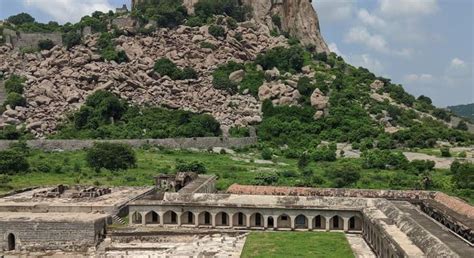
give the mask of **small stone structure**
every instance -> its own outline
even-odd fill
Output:
[[[33,33],[19,32],[8,29],[3,29],[3,36],[5,40],[5,43],[10,44],[15,48],[22,48],[31,47],[35,48],[38,47],[38,43],[42,40],[46,40],[48,39],[52,41],[56,45],[61,46],[63,45],[62,38],[62,34],[58,32],[46,33]]]
[[[116,14],[123,14],[128,13],[128,9],[126,4],[122,4],[124,5],[120,8],[116,8]]]
[[[192,193],[212,193],[216,191],[215,184],[216,176],[210,175],[199,175],[193,172],[179,172],[175,175],[171,175],[163,174],[155,177],[155,183],[158,191],[163,192],[169,192]]]

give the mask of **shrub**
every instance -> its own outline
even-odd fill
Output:
[[[264,149],[263,149],[261,154],[262,158],[262,159],[267,160],[271,160],[273,155],[273,153],[271,149],[267,148],[266,148]]]
[[[279,15],[275,14],[273,15],[272,16],[272,20],[273,24],[281,30],[282,23],[281,22],[281,17]]]
[[[441,109],[437,108],[433,110],[432,115],[439,119],[443,120],[447,122],[450,122],[451,120],[451,116],[448,111]]]
[[[21,172],[25,172],[29,169],[29,165],[28,161],[23,153],[18,152],[11,150],[8,150],[4,151],[0,151],[0,174],[15,174]]]
[[[128,62],[128,58],[126,54],[123,50],[121,51],[117,51],[114,46],[109,46],[106,48],[101,50],[101,56],[103,60],[110,61],[114,61],[118,63],[121,63]]]
[[[306,153],[304,153],[299,157],[298,162],[298,168],[302,169],[307,167],[309,165],[310,161],[310,156]]]
[[[268,51],[264,54],[260,54],[257,56],[256,63],[262,66],[266,70],[276,67],[281,71],[287,72],[296,71],[300,71],[303,66],[304,62],[304,51],[301,47],[297,46],[293,46],[289,48],[277,47],[272,49]]]
[[[318,161],[335,161],[337,157],[335,148],[334,150],[326,146],[322,146],[324,147],[317,148],[312,154],[313,158],[313,160]]]
[[[173,80],[195,79],[199,78],[198,77],[197,73],[194,69],[187,67],[182,70],[177,67],[172,61],[166,58],[160,58],[155,64],[154,68],[155,72],[156,72],[162,76],[168,76]]]
[[[26,78],[15,75],[13,75],[6,81],[5,81],[4,85],[6,93],[12,93],[23,94],[24,90],[24,85],[23,85],[26,80]]]
[[[340,188],[350,186],[355,184],[360,178],[360,168],[357,167],[349,164],[344,164],[343,166],[328,170],[325,171],[325,176],[332,180],[332,186],[338,188]]]
[[[38,43],[38,48],[41,50],[49,50],[53,48],[55,44],[54,43],[53,41],[49,39],[44,39],[46,40],[40,40]]]
[[[237,92],[238,86],[237,84],[229,80],[229,75],[233,72],[244,68],[245,67],[241,64],[236,63],[232,61],[224,65],[220,65],[213,73],[213,84],[214,88],[222,90],[225,90],[232,94],[234,94]]]
[[[26,13],[22,12],[24,13],[19,13],[19,14],[8,17],[7,20],[8,22],[17,25],[21,25],[27,23],[34,23],[35,21],[35,20],[30,14]]]
[[[468,127],[467,123],[463,121],[460,121],[456,127],[456,129],[464,131],[468,131],[469,128]]]
[[[210,25],[208,29],[209,34],[216,38],[223,37],[225,36],[225,30],[222,26],[216,25]]]
[[[462,163],[462,162],[455,160],[451,165],[450,169],[453,175],[453,176],[452,180],[456,187],[463,189],[474,189],[474,164],[472,163],[466,162]]]
[[[440,147],[441,156],[444,157],[451,157],[451,155],[449,147],[442,147],[441,149]]]
[[[186,161],[178,159],[176,165],[176,171],[179,172],[194,172],[198,174],[205,174],[207,171],[207,169],[203,162],[196,161],[186,162]]]
[[[238,27],[238,23],[237,22],[234,18],[230,17],[226,19],[227,27],[232,30],[234,30]]]
[[[6,99],[4,103],[5,106],[8,105],[13,109],[18,106],[22,106],[22,107],[26,106],[27,103],[25,98],[21,95],[17,93],[13,92],[12,92],[8,94]]]
[[[233,137],[249,137],[250,135],[250,131],[248,127],[231,127],[229,130],[229,135]]]
[[[414,160],[410,162],[410,167],[416,170],[417,174],[420,174],[424,172],[433,170],[435,166],[435,162],[430,160]]]
[[[81,35],[75,31],[71,31],[66,33],[63,35],[63,42],[67,49],[70,49],[75,46],[81,44]]]
[[[12,180],[10,176],[5,174],[0,174],[0,188],[4,188],[8,186],[8,185]]]
[[[213,44],[206,41],[204,41],[200,43],[200,47],[203,48],[208,48],[214,50],[218,49],[216,48],[218,47]]]
[[[224,15],[229,16],[235,19],[240,22],[245,21],[250,10],[249,6],[241,6],[237,0],[200,0],[194,5],[195,13],[204,20],[206,20],[215,15]]]
[[[190,17],[186,22],[185,25],[191,27],[199,27],[203,25],[204,24],[201,18],[197,16],[192,16],[194,17]]]
[[[198,78],[198,74],[197,73],[194,69],[189,67],[185,67],[182,71],[180,77],[180,79],[184,80],[189,79],[196,79]]]
[[[88,149],[86,152],[86,159],[88,166],[92,168],[98,173],[102,168],[107,169],[112,171],[125,170],[136,166],[136,156],[134,152],[130,146],[124,144],[108,143],[95,143],[93,147]]]
[[[272,185],[279,181],[277,180],[279,179],[277,174],[272,172],[273,173],[266,173],[260,172],[262,173],[257,174],[254,179],[254,184],[257,185]]]
[[[298,176],[296,172],[292,170],[286,170],[279,172],[279,175],[285,178],[293,178]]]
[[[396,169],[403,169],[407,167],[409,163],[407,158],[400,152],[393,152],[386,150],[381,150],[375,149],[373,150],[369,150],[362,153],[362,158],[364,162],[363,165],[364,168],[370,168],[385,169],[389,167]]]

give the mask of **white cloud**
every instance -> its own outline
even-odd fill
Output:
[[[445,78],[446,78],[451,81],[458,79],[466,79],[470,78],[472,82],[473,74],[473,72],[471,68],[471,64],[459,58],[455,57],[450,62],[445,72]]]
[[[385,21],[377,16],[377,15],[370,14],[366,9],[360,9],[357,16],[358,16],[358,19],[362,21],[364,24],[369,25],[376,28],[383,28],[387,25]]]
[[[59,22],[75,22],[79,21],[82,16],[89,15],[95,11],[101,11],[106,12],[114,8],[107,0],[63,0],[26,0],[24,3],[25,7],[30,8],[35,8],[51,16],[55,20]]]
[[[454,68],[462,68],[466,66],[466,62],[461,59],[460,59],[456,57],[451,60],[450,66]]]
[[[313,1],[313,5],[318,14],[321,21],[326,22],[337,22],[341,21],[346,20],[352,17],[354,11],[354,7],[355,1],[353,0],[345,0],[341,1],[329,0],[317,0]]]
[[[367,28],[360,26],[356,27],[354,27],[350,29],[350,31],[346,35],[345,40],[349,43],[357,43],[365,45],[370,48],[380,52],[388,52],[388,48],[387,43],[383,36],[376,34],[371,34],[367,29]]]
[[[377,75],[382,75],[385,69],[384,65],[376,58],[373,57],[369,54],[362,54],[360,55],[352,55],[348,56],[347,61],[354,66],[358,67],[360,66],[368,69],[372,72],[373,72]]]
[[[398,17],[402,16],[406,17],[413,16],[428,15],[436,13],[439,9],[438,5],[437,0],[379,0],[379,8],[381,12],[385,15],[394,17]]]
[[[339,49],[338,48],[337,44],[333,42],[329,43],[328,46],[330,51],[335,53],[340,56],[343,56]]]
[[[429,83],[434,81],[434,76],[430,74],[409,74],[410,75],[406,75],[404,78],[405,81],[411,83]]]

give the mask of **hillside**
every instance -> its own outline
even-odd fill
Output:
[[[393,84],[389,79],[378,77],[366,69],[353,67],[333,53],[327,54],[325,44],[320,35],[317,14],[306,1],[298,2],[300,7],[286,1],[268,6],[246,6],[230,0],[232,8],[221,8],[217,2],[202,0],[195,3],[192,12],[174,1],[166,1],[139,3],[131,14],[95,13],[82,19],[78,24],[63,26],[28,23],[6,26],[21,31],[62,31],[65,47],[51,45],[41,50],[34,47],[17,49],[8,44],[0,46],[0,70],[5,80],[8,96],[4,106],[3,138],[22,137],[23,131],[36,137],[59,138],[155,138],[184,136],[188,137],[220,134],[247,135],[249,126],[256,126],[259,139],[270,146],[288,146],[298,150],[312,149],[323,141],[352,143],[357,148],[434,147],[439,140],[456,145],[471,144],[474,136],[464,131],[449,128],[452,114],[433,106],[430,98],[423,96],[416,98],[405,92],[402,86]],[[186,129],[176,131],[173,125],[186,128],[193,123],[207,128],[195,134]],[[177,122],[170,120],[175,109],[192,112]],[[318,37],[308,36],[308,25],[301,22],[303,13],[311,18],[309,31],[317,32]],[[149,107],[163,107],[165,112],[158,118]],[[206,113],[213,118],[188,118],[194,114]],[[92,31],[81,37],[76,31]],[[110,91],[112,95],[92,93]],[[213,128],[215,122],[220,124],[219,130]],[[137,123],[137,113],[142,115]]]
[[[468,119],[472,122],[474,122],[474,103],[470,103],[472,104],[459,105],[453,106],[449,106],[448,109],[452,111],[455,114],[459,116],[464,117]]]

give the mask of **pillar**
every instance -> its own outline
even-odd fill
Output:
[[[159,212],[158,214],[159,216],[159,220],[160,226],[164,226],[164,213],[163,212]]]
[[[182,213],[181,212],[177,213],[179,212],[175,213],[177,214],[177,225],[179,226],[183,225],[181,223],[181,217]]]
[[[263,220],[263,225],[264,229],[267,229],[268,227],[268,216],[263,216],[262,214],[262,217],[264,221]]]
[[[312,230],[313,228],[313,219],[314,218],[311,217],[307,218],[308,222],[308,230]]]
[[[330,218],[325,217],[326,231],[330,231]]]
[[[295,228],[295,218],[297,218],[293,216],[289,216],[290,220],[290,224],[291,230],[294,230]]]
[[[349,219],[345,217],[342,218],[343,222],[343,228],[344,232],[348,232],[349,226]]]
[[[250,228],[250,224],[251,226],[250,221],[250,215],[246,214],[245,213],[246,219],[246,227],[249,228]]]
[[[233,213],[229,213],[228,216],[229,217],[228,222],[230,223],[228,223],[230,228],[233,228],[233,221],[234,215]]]
[[[210,214],[211,216],[211,224],[214,229],[216,226],[216,214],[212,213]]]
[[[141,215],[142,225],[146,225],[146,214],[148,213],[140,213]]]
[[[134,212],[130,212],[129,210],[129,225],[132,225],[133,223],[133,216]]]

